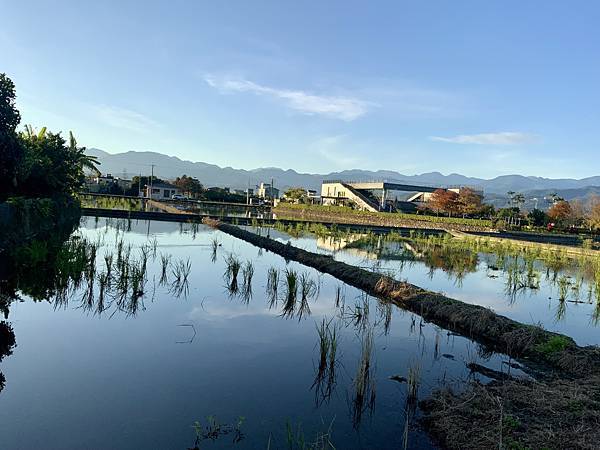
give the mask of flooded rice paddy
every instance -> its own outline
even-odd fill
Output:
[[[396,278],[459,300],[488,307],[497,313],[524,323],[539,325],[548,330],[568,335],[580,345],[600,345],[600,257],[575,257],[566,253],[524,249],[514,244],[489,244],[484,240],[465,243],[437,235],[421,236],[417,232],[407,236],[393,235],[376,235],[365,233],[348,233],[341,230],[309,232],[283,226],[278,229],[251,227],[246,228],[262,234],[268,233],[273,238],[313,252],[330,254],[337,260],[390,275]]]
[[[24,266],[7,281],[9,294],[20,299],[11,303],[5,312],[17,345],[1,356],[0,369],[4,380],[0,394],[0,447],[13,449],[114,448],[184,449],[189,448],[436,448],[419,428],[417,402],[438,387],[449,385],[459,387],[472,377],[487,378],[469,371],[467,363],[478,363],[495,370],[520,372],[506,356],[490,354],[475,343],[422,321],[419,317],[371,297],[332,278],[204,226],[182,224],[86,218],[70,238],[54,251],[42,243],[31,243],[13,263]],[[461,282],[442,268],[432,268],[417,260],[407,264],[398,257],[371,256],[372,250],[331,247],[310,236],[295,238],[280,233],[279,239],[292,239],[295,245],[335,252],[337,258],[382,270],[391,270],[415,284],[447,292],[450,296],[487,302],[496,310],[519,311],[520,302],[535,301],[551,310],[550,301],[527,297],[507,302],[500,277],[490,279],[484,258],[474,263],[478,269],[461,276]],[[569,304],[562,323],[570,323],[573,315]],[[579,340],[592,335],[580,330]],[[32,261],[53,261],[36,266]],[[585,320],[586,330],[594,329]]]

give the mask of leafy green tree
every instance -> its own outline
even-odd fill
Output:
[[[291,188],[287,190],[284,194],[285,198],[290,201],[296,203],[308,203],[308,195],[306,190],[300,187],[294,187],[296,188]]]
[[[14,82],[3,73],[0,76],[0,197],[14,191],[17,183],[17,170],[23,156],[23,150],[18,139],[16,128],[20,122],[20,115],[15,106],[15,101],[16,95]]]
[[[24,151],[23,159],[18,174],[19,181],[18,186],[18,193],[30,197],[53,197],[69,195],[79,192],[85,181],[84,167],[93,168],[97,171],[95,158],[85,155],[85,149],[77,147],[75,139],[71,137],[69,145],[61,135],[48,132],[44,126],[38,133],[31,126],[27,126],[25,132],[20,133],[19,139]]]
[[[546,213],[542,210],[538,209],[534,209],[529,212],[528,216],[527,216],[530,222],[533,226],[545,226],[548,222],[548,217]]]
[[[181,177],[177,177],[174,183],[181,191],[190,197],[196,197],[200,195],[204,190],[203,186],[198,179],[193,177],[189,177],[185,174]]]

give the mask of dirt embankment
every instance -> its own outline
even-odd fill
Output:
[[[489,232],[494,230],[489,227],[457,223],[438,222],[429,220],[410,219],[398,214],[386,213],[368,213],[360,214],[346,213],[346,214],[335,211],[311,209],[288,208],[284,205],[279,205],[272,210],[278,219],[291,220],[301,220],[342,224],[365,225],[388,227],[398,227],[420,229],[425,229],[449,231],[454,230],[468,232]]]
[[[483,385],[475,382],[462,392],[455,392],[445,389],[436,392],[422,404],[424,415],[423,423],[442,447],[461,449],[511,448],[516,449],[539,448],[559,449],[570,448],[594,448],[600,440],[600,351],[596,346],[580,347],[569,337],[517,322],[483,307],[464,303],[395,279],[333,260],[330,256],[313,253],[216,221],[208,219],[205,223],[233,236],[292,260],[333,276],[346,283],[421,316],[428,321],[472,339],[488,349],[507,354],[520,361],[539,376],[536,381],[504,379]]]

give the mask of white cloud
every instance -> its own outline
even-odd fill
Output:
[[[515,145],[532,143],[537,140],[537,136],[528,133],[516,132],[499,132],[495,133],[486,133],[466,135],[459,135],[451,137],[442,137],[434,136],[430,137],[431,140],[436,141],[461,144],[494,145]]]
[[[304,91],[280,89],[260,85],[256,83],[244,79],[222,78],[217,78],[208,74],[204,79],[210,86],[224,91],[245,92],[249,92],[259,95],[267,96],[281,100],[289,107],[295,110],[311,115],[320,115],[346,121],[352,121],[366,114],[369,107],[374,104],[350,97],[326,96],[311,94]]]
[[[152,119],[138,112],[127,109],[105,105],[93,107],[95,113],[100,120],[111,126],[137,132],[144,132],[152,128],[156,128],[160,126],[160,124]]]

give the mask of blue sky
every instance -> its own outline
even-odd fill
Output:
[[[599,175],[600,123],[600,3],[587,1],[392,1],[388,2],[320,1],[104,1],[100,2],[0,0],[3,22],[0,32],[0,69],[15,80],[23,122],[56,130],[73,130],[81,144],[114,153],[130,150],[152,150],[186,159],[242,168],[274,166],[321,173],[348,168],[389,169],[408,174],[436,171],[486,177],[512,173],[550,177],[581,177]]]

